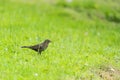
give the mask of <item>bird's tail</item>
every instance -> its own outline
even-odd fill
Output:
[[[20,48],[29,48],[29,46],[23,46]]]

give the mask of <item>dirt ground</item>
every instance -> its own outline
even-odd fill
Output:
[[[113,66],[103,67],[104,66],[100,67],[98,74],[100,76],[102,80],[120,80],[120,70],[117,69],[112,67]]]

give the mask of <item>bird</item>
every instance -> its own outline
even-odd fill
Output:
[[[41,52],[47,49],[48,45],[51,41],[52,40],[47,39],[46,40],[45,39],[43,43],[42,41],[42,43],[30,46],[23,46],[20,48],[28,48],[33,50],[39,53],[40,55],[41,53]]]

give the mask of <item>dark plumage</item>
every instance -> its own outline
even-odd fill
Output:
[[[47,50],[45,49],[49,46],[48,45],[51,41],[48,39],[46,39],[43,43],[31,46],[23,46],[20,48],[29,48],[41,54],[42,51]]]

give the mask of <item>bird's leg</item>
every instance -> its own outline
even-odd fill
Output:
[[[38,54],[40,51],[40,44],[38,47]]]
[[[40,50],[38,47],[38,54]]]
[[[42,54],[40,53],[42,52],[40,48],[41,48],[40,44],[38,47],[38,54]]]
[[[41,54],[40,47],[40,45],[38,49],[38,54]]]

